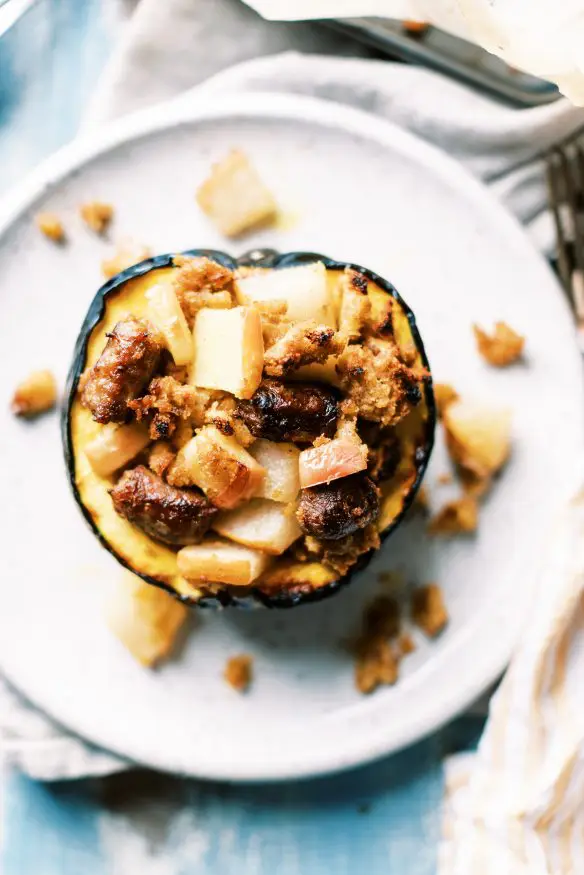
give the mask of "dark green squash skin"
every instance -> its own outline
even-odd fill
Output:
[[[76,395],[79,379],[85,368],[88,340],[93,330],[103,317],[108,296],[126,282],[156,269],[172,267],[175,253],[152,257],[132,266],[110,279],[97,291],[82,325],[75,345],[72,362],[66,383],[61,420],[62,441],[68,478],[76,501],[89,525],[103,546],[124,566],[134,573],[138,572],[115,552],[103,536],[83,503],[75,482],[75,462],[70,425],[70,411]],[[367,268],[347,262],[339,262],[316,253],[298,252],[280,254],[273,250],[254,250],[236,259],[221,251],[204,249],[192,249],[180,254],[190,257],[205,256],[232,270],[242,266],[257,266],[276,269],[320,261],[329,269],[343,270],[349,267],[365,275],[397,301],[407,316],[413,338],[424,365],[430,371],[429,364],[413,313],[403,300],[393,285]],[[139,575],[148,583],[164,589],[186,604],[199,607],[275,608],[290,608],[328,598],[351,582],[355,574],[366,566],[376,551],[372,550],[362,555],[347,575],[322,587],[305,591],[281,591],[269,594],[255,588],[249,589],[244,597],[239,597],[226,590],[197,600],[178,595],[172,588],[161,581],[144,575]],[[415,497],[428,464],[433,446],[436,420],[436,411],[431,377],[424,382],[425,399],[428,412],[423,445],[416,450],[416,478],[403,503],[402,511],[380,535],[382,542],[394,531],[404,518]]]

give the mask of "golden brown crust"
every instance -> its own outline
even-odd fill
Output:
[[[497,321],[494,332],[490,335],[477,325],[472,325],[479,353],[485,361],[496,367],[505,367],[519,360],[522,356],[526,339],[517,333],[503,321]]]
[[[226,682],[234,689],[239,692],[245,692],[249,687],[253,679],[253,658],[247,654],[241,654],[229,658],[226,663],[223,676]]]
[[[435,582],[415,588],[412,593],[411,610],[413,622],[429,636],[434,637],[442,631],[448,622],[448,615],[441,588]]]
[[[56,243],[63,243],[65,240],[65,233],[63,225],[60,219],[55,213],[48,212],[44,212],[37,215],[35,220],[38,228],[44,236]]]
[[[81,217],[87,226],[94,232],[101,235],[106,231],[112,220],[114,215],[114,210],[113,205],[98,201],[93,201],[81,205],[80,210]]]
[[[355,402],[360,416],[367,420],[375,421],[387,426],[395,425],[402,419],[418,404],[422,397],[420,383],[425,375],[424,371],[410,368],[402,362],[394,345],[386,341],[370,338],[361,345],[349,345],[339,358],[337,369],[341,386],[349,398]]]
[[[234,305],[233,290],[233,273],[227,268],[205,257],[190,258],[183,256],[175,256],[173,262],[176,268],[173,278],[173,285],[180,305],[191,328],[197,312],[204,307],[218,309],[229,309]]]
[[[296,324],[287,329],[283,336],[266,351],[264,358],[264,373],[271,377],[283,377],[304,365],[323,363],[332,355],[337,355],[343,350],[345,343],[341,335],[329,327],[317,324],[314,320],[308,320]]]
[[[168,442],[159,440],[151,446],[148,457],[148,467],[159,476],[163,478],[175,459],[176,453]]]
[[[52,409],[55,405],[57,398],[57,386],[53,374],[47,370],[33,372],[17,386],[11,401],[11,410],[14,415],[21,417],[33,417]]]
[[[205,420],[205,414],[212,402],[213,393],[207,390],[179,383],[174,377],[155,377],[150,383],[147,394],[130,402],[127,406],[135,413],[137,420],[148,419],[150,423],[150,434],[153,440],[169,438],[174,434],[179,420],[188,421],[191,426],[200,426]]]
[[[341,279],[341,303],[339,315],[339,331],[349,341],[359,340],[369,323],[371,312],[371,303],[368,293],[368,282],[366,277],[350,268],[346,268]]]

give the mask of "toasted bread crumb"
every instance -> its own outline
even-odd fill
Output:
[[[399,637],[397,642],[397,646],[399,651],[402,656],[408,655],[416,650],[416,645],[411,635],[407,632],[403,632]]]
[[[64,242],[65,238],[64,228],[60,219],[55,213],[44,212],[36,215],[36,223],[39,229],[46,237],[54,242],[59,243]]]
[[[429,636],[433,637],[440,633],[448,622],[448,615],[440,586],[434,582],[426,585],[417,587],[413,590],[411,604],[412,619],[417,626]]]
[[[431,520],[428,527],[429,534],[436,536],[445,536],[476,531],[478,523],[478,505],[475,497],[465,496],[446,503]]]
[[[448,472],[444,472],[437,477],[439,485],[447,485],[453,482],[453,477],[452,473]]]
[[[148,461],[148,465],[159,477],[164,477],[176,457],[176,453],[167,441],[159,440],[152,445],[149,452]]]
[[[234,150],[212,167],[210,175],[199,187],[196,197],[200,207],[216,226],[221,233],[229,237],[236,237],[251,229],[273,221],[277,212],[275,200],[246,155],[242,151]]]
[[[459,471],[460,482],[465,495],[478,500],[485,496],[489,490],[492,484],[492,480],[490,476],[480,477],[471,472],[461,468]]]
[[[472,325],[479,353],[485,361],[496,367],[505,367],[519,360],[522,356],[525,343],[525,338],[517,333],[503,321],[497,321],[494,332],[490,335],[476,324]]]
[[[355,686],[361,693],[368,694],[372,692],[380,685],[393,685],[398,680],[399,672],[399,660],[388,642],[382,638],[374,638],[362,643],[357,655],[355,665]]]
[[[459,396],[455,389],[451,385],[443,383],[435,383],[433,387],[438,417],[441,418],[448,405],[458,400]]]
[[[371,603],[366,608],[364,616],[364,634],[369,637],[380,637],[391,638],[396,637],[399,633],[401,625],[401,612],[399,604],[395,599],[388,595],[380,595],[373,599]]]
[[[224,671],[224,678],[231,687],[239,692],[245,692],[249,687],[253,679],[253,659],[250,655],[242,654],[228,658]]]
[[[271,346],[267,349],[264,358],[264,371],[268,376],[277,377],[285,377],[291,372],[305,365],[325,362],[332,355],[337,355],[344,349],[345,343],[343,336],[327,326],[317,324],[315,320],[308,320],[293,325]]]
[[[400,571],[394,570],[387,571],[382,571],[378,573],[377,577],[380,587],[389,592],[398,592],[404,588],[405,584],[404,576]]]
[[[82,219],[89,228],[97,234],[103,234],[106,230],[114,217],[114,209],[112,205],[98,201],[91,201],[80,206],[80,214]]]
[[[108,279],[136,264],[152,256],[152,248],[128,238],[120,241],[115,251],[110,258],[102,260],[101,265],[101,270],[104,277]]]
[[[57,397],[57,386],[53,374],[48,370],[34,371],[17,386],[11,402],[11,410],[16,416],[27,417],[33,417],[45,412],[54,407]]]

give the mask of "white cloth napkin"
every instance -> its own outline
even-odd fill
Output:
[[[510,110],[433,73],[388,62],[291,52],[252,60],[219,73],[230,61],[269,54],[288,45],[313,51],[319,47],[319,34],[303,24],[300,30],[260,20],[249,10],[231,0],[195,3],[190,0],[142,0],[128,24],[88,114],[86,125],[94,127],[131,109],[174,96],[195,85],[194,94],[258,90],[297,92],[355,105],[401,125],[447,150],[490,186],[526,226],[536,242],[547,252],[553,240],[546,210],[541,157],[552,144],[584,125],[584,114],[563,100],[551,106],[530,110]],[[584,714],[580,694],[572,699],[576,677],[584,689],[584,652],[578,637],[584,611],[580,595],[584,558],[575,540],[584,523],[583,499],[570,507],[543,574],[540,599],[534,602],[526,636],[501,687],[470,779],[461,777],[460,763],[452,783],[463,785],[465,804],[457,804],[453,795],[450,833],[458,838],[445,852],[442,872],[463,875],[496,872],[491,868],[467,865],[467,860],[488,859],[476,843],[486,839],[502,873],[583,873],[584,862],[571,868],[551,864],[549,854],[580,854],[584,831],[576,803],[584,797]],[[127,763],[83,743],[23,702],[7,685],[0,687],[0,736],[5,757],[32,776],[45,780],[108,773],[125,767]],[[336,38],[325,32],[322,45],[326,53],[334,47]],[[347,41],[338,44],[347,52]]]

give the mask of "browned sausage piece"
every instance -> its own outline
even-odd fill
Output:
[[[278,442],[291,441],[299,443],[310,443],[319,436],[333,437],[335,433],[338,411],[336,396],[329,387],[300,383],[283,384],[276,380],[267,380],[263,381],[250,400],[238,402],[237,415],[245,424],[254,436]]]
[[[117,323],[112,333],[107,335],[108,341],[99,359],[87,376],[82,392],[81,403],[91,410],[94,419],[99,423],[124,422],[128,417],[127,402],[137,397],[149,383],[159,364],[162,348],[162,341],[154,328],[146,321],[131,317]]]
[[[110,493],[116,512],[156,540],[171,546],[182,546],[198,543],[208,529],[217,510],[200,491],[193,489],[181,489],[168,485],[157,475],[144,466],[139,466],[125,472]]]
[[[330,540],[337,540],[352,534],[370,524],[379,514],[379,492],[371,479],[364,474],[355,474],[332,482],[302,490],[297,513],[298,522],[305,533],[321,539]]]

